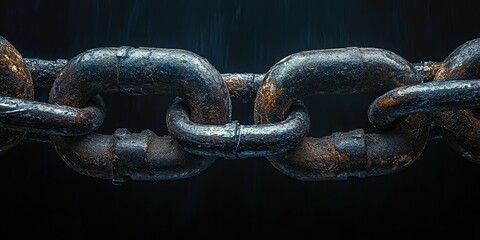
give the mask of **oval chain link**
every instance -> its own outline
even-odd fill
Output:
[[[282,60],[271,68],[258,92],[255,104],[255,120],[256,124],[273,123],[284,120],[291,107],[293,102],[305,96],[316,94],[349,93],[366,92],[382,92],[402,86],[421,83],[422,78],[410,63],[392,52],[384,50],[371,48],[348,48],[344,49],[321,50],[304,52],[291,55]],[[300,180],[327,180],[344,179],[350,176],[360,177],[382,175],[400,170],[410,165],[419,157],[428,139],[430,120],[430,114],[413,114],[390,130],[377,133],[366,133],[362,128],[348,132],[336,133],[330,136],[321,138],[307,138],[296,148],[282,155],[267,157],[276,168],[287,175]]]
[[[276,64],[265,74],[221,74],[202,57],[187,51],[170,49],[122,47],[91,49],[70,60],[23,59],[11,44],[0,36],[0,155],[15,146],[28,131],[27,140],[51,141],[61,158],[73,169],[88,176],[111,179],[115,184],[130,180],[153,180],[180,179],[200,173],[213,163],[216,157],[236,158],[266,156],[277,169],[294,178],[302,180],[324,180],[381,175],[401,170],[412,164],[421,155],[428,138],[433,112],[434,126],[462,156],[479,164],[480,144],[480,122],[475,109],[480,107],[480,67],[480,38],[468,42],[456,49],[443,63],[427,62],[412,64],[390,51],[372,48],[351,48],[309,51],[290,55]],[[306,137],[310,124],[308,111],[298,100],[305,96],[319,94],[357,93],[360,92],[385,93],[372,103],[368,111],[369,120],[379,131],[366,133],[362,128],[321,138]],[[149,130],[134,134],[125,129],[119,129],[112,135],[93,133],[105,120],[105,104],[98,94],[107,92],[130,94],[173,94],[178,96],[167,113],[167,125],[171,136],[159,137]],[[231,101],[248,102],[255,101],[254,118],[256,125],[245,126],[231,120]],[[49,103],[34,102],[32,78],[35,86],[51,88]]]

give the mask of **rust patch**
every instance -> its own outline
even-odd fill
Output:
[[[278,99],[282,99],[281,98],[284,93],[284,88],[280,87],[277,87],[276,80],[271,78],[269,78],[261,88],[260,93],[263,98],[261,99],[263,100],[261,105],[262,111],[264,114],[261,118],[264,123],[270,123],[271,121],[269,117],[269,113],[274,112],[277,108]]]
[[[433,81],[443,81],[447,78],[445,77],[446,73],[446,66],[443,62],[443,64],[439,64],[441,65],[437,67],[436,73],[434,79],[433,77]]]
[[[423,77],[425,78],[424,81],[432,81],[435,77],[437,73],[441,68],[443,64],[439,63],[434,63],[428,67],[428,74],[427,74]]]
[[[398,99],[390,98],[384,98],[386,99],[381,99],[378,103],[380,109],[385,110],[395,107],[400,101]]]
[[[341,161],[347,161],[349,160],[349,156],[348,153],[342,153],[337,150],[333,144],[328,148],[327,149],[330,155],[336,162]]]
[[[0,36],[0,94],[13,97],[29,100],[33,100],[33,85],[30,73],[23,59],[16,49],[5,39]],[[24,132],[1,130],[0,133],[0,155],[4,153],[16,145],[22,139],[25,134]]]
[[[391,77],[391,80],[394,84],[395,89],[397,87],[401,87],[407,85],[407,83],[400,81],[396,75],[395,75]]]
[[[460,66],[456,71],[455,73],[458,79],[459,78],[464,78],[464,77],[467,73],[471,72],[471,64],[470,62],[466,62]]]
[[[75,117],[75,125],[77,126],[81,125],[84,121],[84,117],[86,117],[82,114],[77,114]]]
[[[4,82],[2,87],[7,89],[3,89],[4,92],[8,92],[8,95],[20,98],[29,100],[33,100],[33,83],[29,72],[25,63],[23,59],[16,49],[10,44],[5,44],[1,53],[1,66],[5,68],[3,69],[10,72],[14,78],[6,80],[9,82]]]

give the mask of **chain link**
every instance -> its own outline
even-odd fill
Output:
[[[469,160],[480,164],[480,123],[474,109],[480,107],[480,66],[480,39],[468,42],[458,48],[443,62],[424,62],[412,64],[390,51],[372,48],[348,48],[301,52],[288,56],[276,64],[265,74],[221,74],[205,59],[189,51],[171,49],[122,47],[116,48],[99,48],[86,51],[69,61],[62,59],[54,61],[22,58],[12,45],[0,36],[0,154],[7,151],[23,139],[37,141],[50,141],[62,159],[73,169],[87,176],[110,179],[116,184],[129,180],[161,180],[186,178],[202,172],[218,158],[267,157],[274,167],[287,175],[300,180],[320,180],[345,179],[350,176],[365,177],[392,173],[408,167],[420,156],[428,140],[431,126],[443,135],[456,151]],[[171,136],[157,136],[150,130],[134,133],[119,128],[112,136],[93,132],[102,124],[106,114],[105,105],[99,94],[107,92],[130,94],[172,94],[177,96],[167,113],[167,127]],[[362,129],[337,133],[321,138],[307,138],[310,122],[308,110],[299,100],[303,97],[316,94],[354,93],[371,92],[384,94],[372,102],[367,115],[377,131],[369,133]],[[231,120],[231,101],[254,102],[255,125],[243,125]],[[33,85],[51,89],[49,103],[33,102]]]
[[[33,100],[33,85],[30,74],[24,61],[18,52],[7,40],[0,36],[0,96],[8,96],[26,100]],[[4,129],[0,129],[0,155],[12,148],[20,142],[25,134],[25,132],[21,132]]]
[[[467,108],[463,110],[440,112],[433,112],[433,116],[438,126],[439,132],[445,137],[452,147],[465,158],[480,165],[480,120],[476,118],[475,114]],[[444,82],[444,84],[449,84],[444,81],[450,81],[454,79],[460,80],[480,78],[480,39],[476,39],[466,43],[459,47],[447,57],[435,76],[434,81],[439,82]],[[473,95],[461,95],[460,98],[466,98]],[[475,84],[471,87],[475,89]]]
[[[343,49],[320,50],[297,53],[285,58],[271,68],[258,92],[255,104],[255,120],[256,124],[273,123],[283,120],[290,109],[293,102],[305,96],[316,94],[371,92],[384,92],[397,87],[421,83],[422,77],[410,63],[392,52],[380,49],[368,48],[347,48]],[[416,160],[422,151],[428,139],[430,120],[430,114],[413,114],[390,130],[377,133],[367,133],[362,129],[355,130],[347,133],[337,133],[330,136],[318,139],[314,138],[307,138],[296,148],[282,155],[267,157],[278,170],[292,177],[303,180],[343,179],[349,176],[372,176],[390,173],[400,170],[408,166]]]

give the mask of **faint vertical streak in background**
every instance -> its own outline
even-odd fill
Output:
[[[399,4],[399,0],[396,0],[392,2],[392,8],[391,6],[389,15],[391,15],[390,21],[391,21],[390,25],[392,26],[391,29],[392,34],[393,34],[392,38],[394,42],[393,41],[393,45],[399,45],[399,39],[401,36],[400,32],[401,32],[400,26],[400,22],[399,17],[397,11],[401,10],[400,9]],[[398,54],[401,54],[401,52],[398,52]]]

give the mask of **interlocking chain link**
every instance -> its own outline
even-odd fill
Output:
[[[7,40],[0,36],[0,95],[14,97],[19,99],[33,100],[33,85],[30,74],[24,61],[18,52]],[[0,154],[4,153],[19,143],[25,134],[24,132],[10,131],[5,128],[0,131]]]
[[[458,48],[443,63],[427,62],[412,64],[390,51],[372,48],[348,48],[310,51],[293,54],[278,62],[265,74],[221,74],[205,59],[189,51],[171,49],[122,47],[91,49],[70,60],[23,59],[11,44],[0,36],[0,155],[14,146],[29,132],[28,138],[40,141],[50,141],[62,159],[73,169],[87,176],[110,179],[115,183],[131,180],[161,180],[186,178],[202,172],[218,158],[267,157],[274,167],[287,175],[300,180],[320,180],[345,179],[350,176],[365,177],[392,173],[408,167],[420,156],[429,138],[429,132],[432,125],[443,135],[456,151],[469,160],[480,164],[480,125],[475,108],[480,108],[480,64],[480,39],[468,42]],[[167,113],[167,127],[171,136],[158,136],[149,130],[131,134],[127,129],[117,129],[113,135],[104,135],[93,132],[103,123],[106,113],[106,106],[99,94],[110,92],[126,94],[173,94],[177,96]],[[361,129],[337,133],[321,138],[306,137],[311,123],[306,106],[299,101],[303,97],[316,94],[347,94],[361,92],[384,93],[369,106],[368,117],[377,130],[371,133]],[[255,125],[242,125],[236,121],[231,121],[231,101],[254,102]],[[33,85],[51,88],[49,103],[33,102]]]
[[[255,104],[255,120],[257,124],[276,122],[285,118],[285,114],[289,112],[292,103],[302,97],[314,94],[371,92],[383,92],[400,86],[417,84],[423,81],[421,77],[410,63],[393,53],[385,50],[369,48],[346,48],[342,49],[321,50],[304,52],[291,55],[282,60],[271,68],[258,92]],[[338,133],[319,139],[307,138],[295,149],[283,155],[268,157],[270,161],[277,169],[290,176],[303,180],[317,180],[345,178],[349,176],[371,176],[389,173],[402,169],[411,164],[420,154],[428,138],[430,119],[429,114],[413,114],[390,130],[379,133],[366,133],[361,129],[345,133]]]

